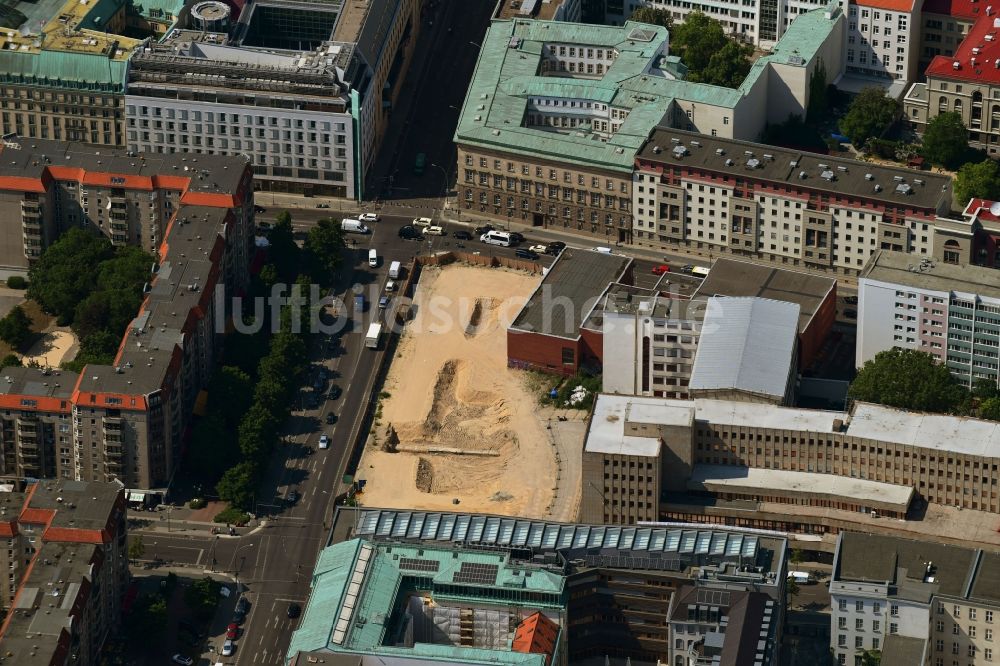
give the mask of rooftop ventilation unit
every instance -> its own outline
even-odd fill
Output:
[[[959,70],[961,69],[961,65],[959,61],[954,61],[952,65],[954,70]]]
[[[910,185],[906,183],[899,183],[894,190],[898,193],[905,195],[912,193],[912,189]]]
[[[881,192],[882,190],[882,186],[878,184],[875,184],[874,189],[875,192]]]
[[[687,147],[682,145],[677,145],[672,151],[675,157],[679,158],[689,154]]]
[[[763,157],[764,160],[773,160],[774,158],[772,154],[764,154]]]
[[[869,181],[872,181],[874,178],[873,174],[870,173],[866,173],[865,175],[865,179]]]
[[[678,138],[674,137],[671,138],[671,143],[675,144],[679,144],[680,142],[680,140]]]
[[[817,166],[822,170],[826,170],[830,167],[828,165],[823,163],[819,163]]]
[[[925,184],[923,183],[925,182],[921,179],[916,179],[916,178],[913,180],[914,184],[921,185]]]
[[[725,150],[722,148],[717,148],[715,152],[717,155],[721,155],[720,156],[725,154]]]
[[[790,162],[790,167],[794,168],[798,166],[798,162],[797,160],[793,160],[791,161]]]
[[[972,55],[979,55],[980,51],[980,48],[978,47],[973,47],[971,50]]]
[[[799,174],[799,179],[805,179],[808,177],[806,171],[800,171]]]
[[[699,141],[695,140],[691,140],[689,144],[696,147],[700,147],[701,145],[701,143]]]
[[[725,164],[730,167],[735,165],[733,164],[735,164],[734,160],[730,159],[726,159]]]
[[[760,167],[760,161],[755,158],[752,158],[746,162],[747,168],[754,169]]]
[[[845,174],[848,170],[848,167],[844,166],[840,165],[842,166],[837,166],[837,170],[841,172],[845,172]]]
[[[663,150],[657,145],[652,148],[652,152],[655,154],[658,154]]]
[[[893,177],[893,180],[897,182],[901,182],[905,179],[901,176],[897,175]]]
[[[829,170],[826,170],[821,173],[821,178],[822,178],[828,181],[832,181],[835,180],[835,175],[833,171]]]
[[[744,153],[746,156],[753,157],[754,154],[753,151],[752,151],[746,150],[748,151],[744,151]]]

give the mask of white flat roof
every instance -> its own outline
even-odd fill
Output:
[[[987,457],[1000,457],[1000,423],[978,420],[970,418],[909,412],[867,403],[858,403],[846,433],[852,436],[919,447]]]
[[[660,444],[658,438],[629,435],[625,435],[625,421],[664,425],[691,425],[691,404],[683,401],[666,401],[662,399],[620,395],[600,394],[597,398],[585,443],[585,452],[654,457],[659,454]]]
[[[725,465],[708,465],[700,464],[695,465],[687,487],[694,489],[713,489],[721,487],[746,488],[760,490],[763,495],[769,490],[820,494],[838,498],[848,498],[861,502],[875,502],[895,506],[904,511],[908,506],[914,492],[913,488],[880,482],[826,474],[792,471],[740,467]]]
[[[694,400],[696,408],[696,419],[718,425],[743,425],[755,427],[816,432],[832,432],[835,420],[846,420],[846,414],[842,412],[791,408],[758,403],[701,399]],[[685,404],[685,401],[676,400],[671,402]]]

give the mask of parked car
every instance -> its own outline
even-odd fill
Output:
[[[297,490],[290,490],[286,496],[286,502],[290,505],[294,505],[298,502],[301,497]]]
[[[231,640],[227,639],[224,643],[222,649],[222,656],[232,656],[235,650],[235,643]]]
[[[409,240],[414,240],[421,241],[425,239],[418,229],[410,225],[405,225],[399,229],[398,235],[400,239]]]
[[[378,304],[378,308],[382,310],[386,309],[388,307],[390,300],[390,296],[384,295],[380,297]]]
[[[388,280],[385,286],[385,292],[390,293],[394,292],[396,288],[396,283],[392,280]]]
[[[484,225],[476,227],[473,232],[474,237],[480,237],[490,231],[494,230],[493,226],[489,224]]]
[[[433,225],[426,228],[424,234],[432,236],[445,236],[446,234],[442,226],[437,225]]]
[[[854,309],[846,309],[844,312],[844,316],[849,319],[856,319],[857,317],[857,311]]]
[[[261,213],[266,212],[266,208],[263,207],[255,204],[254,209],[256,213]]]
[[[534,244],[536,245],[531,245],[528,249],[533,252],[540,253],[546,253],[548,245],[538,244]]]
[[[296,603],[290,603],[287,608],[287,617],[291,619],[297,618],[301,613],[301,606]]]
[[[473,235],[469,232],[465,230],[461,230],[453,232],[453,237],[457,240],[470,241],[473,239]]]
[[[173,662],[182,666],[192,666],[195,661],[191,658],[178,653],[172,656],[172,660]]]
[[[516,257],[528,259],[533,260],[537,260],[540,256],[535,252],[526,248],[518,248],[515,252]]]
[[[651,271],[653,275],[662,275],[666,273],[670,272],[670,267],[666,264],[659,264],[661,265],[654,266]]]
[[[328,449],[330,445],[330,439],[326,434],[322,434],[319,440],[319,449]],[[327,416],[332,416],[333,414],[331,413]],[[328,419],[328,423],[330,422]]]
[[[237,624],[241,624],[245,621],[246,611],[243,611],[238,609],[234,613],[232,618],[232,622]]]
[[[248,612],[250,607],[250,603],[246,597],[241,596],[237,601],[236,606],[236,610],[244,613]]]
[[[521,243],[525,241],[525,237],[521,233],[517,232],[510,232],[509,234],[512,244],[517,244]]]
[[[694,267],[693,265],[689,264],[682,266],[681,271],[682,273],[689,274],[691,273]]]
[[[426,217],[419,217],[414,219],[412,223],[414,227],[430,227],[433,223],[433,219]]]
[[[331,425],[335,424],[337,421],[337,416],[334,412],[329,412],[326,416],[326,424]],[[322,444],[322,437],[321,442]]]
[[[227,628],[226,637],[227,639],[234,640],[238,638],[240,629],[238,623],[230,623]]]
[[[546,247],[545,252],[546,254],[555,255],[559,254],[566,246],[565,242],[558,241],[554,241],[549,243]]]
[[[343,390],[337,385],[332,385],[329,390],[328,397],[331,400],[335,400],[339,398]]]
[[[358,217],[358,219],[364,222],[377,222],[380,220],[380,216],[375,213],[361,213]]]
[[[328,209],[331,207],[329,203],[318,203],[316,207],[320,209]]]

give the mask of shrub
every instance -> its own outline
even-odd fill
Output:
[[[218,514],[214,517],[213,522],[239,526],[244,525],[251,519],[249,514],[235,507],[229,507]]]
[[[202,498],[194,498],[189,503],[189,509],[196,510],[204,508],[207,504],[206,500]]]
[[[12,276],[7,279],[6,283],[9,288],[16,289],[26,289],[28,285],[27,281],[24,277],[20,276]]]

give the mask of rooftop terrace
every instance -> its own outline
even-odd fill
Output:
[[[910,286],[915,288],[947,294],[975,294],[1000,300],[1000,276],[995,269],[972,265],[955,265],[933,260],[924,262],[905,253],[879,250],[872,255],[858,278],[863,279]]]
[[[72,79],[76,68],[87,66],[65,57],[70,54],[101,56],[105,59],[123,63],[142,41],[113,33],[111,26],[114,19],[124,16],[125,4],[124,0],[45,0],[30,2],[16,0],[11,3],[0,3],[0,25],[8,29],[0,28],[0,72],[23,71],[26,67],[13,65],[18,61],[10,56],[36,55],[47,52],[64,56],[61,62],[62,68],[44,72],[47,76]]]

